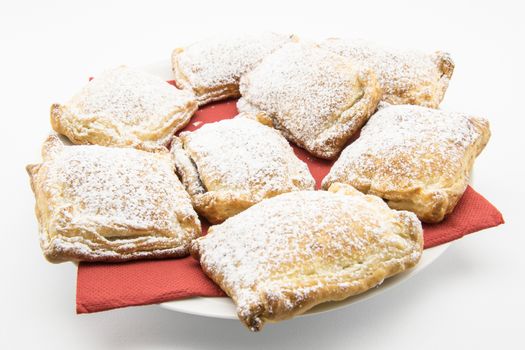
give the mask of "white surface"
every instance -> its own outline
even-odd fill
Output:
[[[2,127],[1,148],[2,152],[1,211],[2,219],[0,348],[79,349],[208,349],[256,349],[279,348],[374,349],[521,348],[523,343],[525,301],[524,268],[525,224],[521,201],[525,196],[523,163],[525,115],[523,100],[524,27],[520,2],[481,2],[437,1],[432,3],[391,1],[383,4],[361,1],[344,6],[325,0],[312,5],[287,3],[281,0],[228,4],[224,1],[207,4],[195,1],[144,2],[141,6],[126,2],[90,1],[81,6],[66,2],[0,3]],[[491,120],[493,137],[476,164],[476,188],[504,212],[507,225],[461,239],[423,273],[379,296],[342,310],[268,326],[259,334],[248,333],[237,321],[218,320],[176,313],[155,306],[123,309],[110,312],[78,316],[74,312],[76,270],[72,264],[53,265],[46,263],[40,255],[33,212],[34,202],[23,167],[26,163],[39,161],[39,147],[49,128],[48,111],[50,103],[67,99],[90,75],[119,64],[141,65],[169,55],[173,46],[213,33],[244,30],[252,28],[296,32],[303,36],[354,35],[424,49],[440,48],[452,52],[457,68],[442,107],[485,115]]]

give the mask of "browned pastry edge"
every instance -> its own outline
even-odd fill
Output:
[[[228,218],[241,212],[254,205],[260,201],[247,194],[233,191],[212,191],[208,192],[200,178],[198,167],[192,158],[190,153],[185,150],[184,145],[180,137],[174,137],[172,141],[170,151],[173,156],[175,163],[177,175],[190,195],[195,210],[212,224],[219,224]],[[270,198],[282,192],[267,193],[266,198]],[[245,116],[247,118],[257,120],[257,118]]]
[[[172,70],[174,74],[175,85],[180,89],[193,91],[196,97],[199,106],[201,106],[216,101],[224,100],[230,98],[236,98],[240,97],[239,86],[238,84],[228,84],[217,86],[211,89],[207,89],[203,87],[192,87],[187,77],[179,66],[178,61],[178,57],[184,50],[184,48],[177,48],[173,50],[171,59],[172,63]]]
[[[481,152],[489,141],[491,133],[488,121],[472,118],[470,120],[480,132],[480,137],[470,147],[466,152],[466,157],[463,162],[463,168],[451,186],[444,186],[440,183],[434,184],[425,184],[421,186],[406,188],[401,188],[395,191],[384,191],[371,189],[371,182],[367,179],[362,179],[362,182],[349,183],[361,192],[367,194],[375,195],[384,199],[391,208],[398,210],[407,210],[415,213],[421,221],[428,223],[438,223],[444,220],[446,216],[452,212],[462,196],[468,185],[470,175],[475,159]],[[332,184],[341,180],[331,178],[329,173],[322,182],[322,189],[328,189]],[[426,188],[430,186],[433,188]]]
[[[163,242],[152,243],[149,239],[153,236],[138,236],[144,234],[143,230],[130,227],[130,237],[120,237],[116,239],[109,239],[94,232],[83,230],[77,235],[70,235],[72,229],[63,229],[63,232],[55,232],[54,236],[50,238],[47,221],[51,215],[48,201],[48,197],[43,188],[38,184],[43,181],[38,177],[46,175],[40,173],[43,163],[26,165],[26,170],[30,179],[30,184],[35,196],[35,213],[39,224],[40,238],[40,243],[44,256],[49,262],[58,263],[69,261],[104,262],[121,262],[139,259],[155,259],[184,257],[189,254],[190,239],[182,245],[173,248],[173,243],[180,243],[178,239],[166,237]],[[44,162],[53,157],[62,147],[66,147],[57,135],[50,135],[44,143],[42,150],[42,156]],[[199,219],[177,215],[182,229],[194,232],[194,237],[202,235]],[[166,148],[158,148],[155,153],[168,153]]]
[[[178,58],[186,49],[182,47],[173,49],[171,56],[172,70],[174,75],[175,85],[180,89],[184,89],[192,91],[196,97],[199,107],[209,103],[223,100],[231,98],[240,98],[239,81],[233,84],[227,84],[221,85],[211,88],[201,87],[192,85],[180,67]],[[298,36],[292,34],[289,38],[291,42],[298,42],[299,40]]]
[[[292,134],[279,122],[279,118],[271,113],[267,113],[262,109],[243,98],[240,99],[237,105],[239,112],[246,112],[256,116],[256,120],[268,126],[271,126],[279,130],[285,138],[317,157],[330,160],[336,158],[349,140],[366,122],[375,111],[382,97],[382,90],[373,71],[369,70],[361,72],[358,76],[358,80],[361,86],[364,87],[363,94],[354,104],[338,112],[339,116],[335,118],[331,126],[316,136],[315,145],[308,145],[306,141],[300,139]]]
[[[388,87],[383,86],[387,91],[383,92],[382,101],[392,104],[398,105],[403,104],[419,105],[424,107],[433,108],[438,108],[446,92],[455,67],[454,62],[449,53],[441,51],[436,51],[431,54],[436,68],[440,72],[440,76],[436,79],[431,81],[425,79],[417,81],[413,81],[406,84],[387,83]],[[332,51],[329,47],[325,48],[322,43],[334,41],[345,41],[345,39],[334,37],[329,37],[319,44],[326,49]],[[354,61],[357,58],[350,55],[341,54],[345,57]],[[335,53],[340,54],[336,49]],[[402,60],[397,63],[401,64]]]
[[[163,125],[155,130],[149,135],[126,134],[125,130],[119,130],[118,125],[113,125],[109,122],[94,116],[91,118],[79,118],[65,105],[56,103],[51,105],[50,112],[50,119],[51,125],[54,131],[67,137],[72,143],[82,145],[94,144],[104,146],[127,147],[132,147],[149,151],[154,151],[168,146],[175,132],[185,127],[189,122],[194,113],[198,108],[196,101],[189,101],[185,106],[177,108],[164,117],[163,120],[168,125]],[[116,138],[108,134],[105,130],[112,130],[120,137]],[[63,120],[75,120],[65,124]]]
[[[195,210],[212,224],[217,224],[255,204],[253,200],[241,194],[232,192],[208,192],[202,182],[196,165],[190,155],[184,148],[182,141],[178,137],[174,137],[171,146],[171,150],[176,168],[176,172],[187,191],[190,195]]]
[[[407,230],[403,236],[414,243],[415,252],[402,258],[393,257],[388,260],[381,262],[380,266],[368,266],[363,278],[353,280],[348,286],[342,287],[337,281],[332,283],[325,283],[324,288],[307,290],[298,299],[294,290],[280,290],[286,297],[281,299],[277,299],[265,294],[262,295],[260,303],[250,305],[250,308],[242,312],[238,310],[238,316],[242,323],[252,331],[260,331],[266,322],[274,322],[288,319],[305,312],[317,305],[331,301],[339,301],[365,292],[372,288],[381,284],[385,279],[415,266],[419,262],[423,248],[423,238],[421,225],[418,220],[413,220],[414,214],[404,211],[395,212],[401,222],[409,223],[406,228]],[[205,274],[217,284],[237,303],[234,291],[224,287],[224,275],[215,271],[211,271],[206,264],[200,264]],[[356,190],[345,184],[334,183],[328,191],[332,192],[352,195]],[[191,256],[200,261],[201,257],[200,239],[196,239],[191,242],[190,251]],[[212,226],[208,234],[213,236],[213,231],[216,226]],[[291,301],[294,306],[287,305],[285,301]],[[381,201],[377,196],[376,200]]]
[[[391,93],[384,93],[383,100],[388,103],[397,105],[404,104],[418,105],[430,108],[438,108],[446,93],[449,83],[454,71],[455,65],[451,57],[447,52],[437,51],[434,54],[434,60],[441,74],[437,81],[429,87],[428,85],[416,85],[414,88],[406,90],[397,90]],[[428,91],[431,86],[434,91]]]
[[[323,303],[341,301],[353,296],[363,293],[381,284],[384,280],[401,272],[409,269],[415,266],[419,262],[420,254],[416,260],[402,262],[397,259],[393,259],[385,262],[382,267],[374,270],[361,279],[355,280],[356,286],[341,288],[337,284],[325,286],[330,290],[310,292],[305,295],[299,300],[295,301],[294,313],[290,314],[287,307],[281,301],[266,297],[264,303],[252,306],[249,311],[244,314],[238,314],[239,318],[248,329],[255,332],[261,331],[266,321],[271,323],[286,320],[306,312],[316,306]],[[211,271],[204,265],[200,265],[205,274],[220,286],[224,276]],[[198,244],[198,240],[193,240],[190,249],[190,253],[196,260],[200,260]],[[224,290],[229,297],[233,299],[234,297],[229,290]],[[293,291],[290,291],[288,296],[293,297]],[[334,292],[334,288],[339,288],[338,292]],[[283,315],[277,318],[276,315]]]

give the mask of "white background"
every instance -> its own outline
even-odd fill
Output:
[[[82,6],[69,1],[0,4],[1,171],[0,298],[0,349],[122,348],[131,349],[190,348],[194,349],[337,348],[380,349],[384,348],[427,349],[457,348],[502,349],[523,348],[525,300],[524,271],[525,247],[522,200],[525,196],[523,163],[524,139],[524,11],[518,4],[503,1],[462,3],[458,1],[412,2],[391,1],[378,4],[371,1],[347,2],[318,1],[313,5],[280,1],[237,2],[219,1],[209,2],[172,0],[164,2],[148,1],[139,6],[129,2],[89,1]],[[140,65],[168,58],[173,47],[216,33],[262,30],[297,33],[301,36],[355,36],[427,50],[442,49],[453,53],[456,69],[442,108],[475,113],[490,118],[493,137],[476,164],[476,189],[492,201],[504,214],[506,225],[459,240],[429,268],[404,284],[377,297],[343,310],[268,326],[259,334],[249,333],[238,322],[212,319],[175,313],[154,306],[131,308],[89,315],[75,316],[75,292],[76,270],[72,264],[51,265],[42,258],[38,244],[36,221],[33,212],[34,201],[24,168],[25,164],[39,161],[40,146],[49,129],[49,107],[52,102],[63,102],[93,75],[104,69],[121,64]]]

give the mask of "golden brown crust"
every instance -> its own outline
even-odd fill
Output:
[[[232,192],[221,191],[214,193],[209,192],[199,195],[193,197],[193,204],[198,213],[204,216],[212,224],[217,224],[222,222],[228,218],[237,214],[257,203],[257,201],[247,194],[240,194],[232,191]]]
[[[44,162],[27,167],[36,201],[35,211],[39,224],[41,246],[46,259],[55,263],[66,261],[104,261],[113,262],[147,258],[181,257],[187,255],[190,241],[201,234],[200,222],[191,205],[190,199],[175,175],[173,162],[167,150],[152,153],[128,148],[109,148],[97,146],[66,146],[53,134],[43,145],[42,153]]]
[[[314,180],[308,171],[306,164],[297,159],[288,143],[277,131],[259,123],[243,114],[231,119],[209,124],[193,132],[184,132],[172,142],[171,152],[174,157],[178,174],[192,199],[195,209],[211,223],[219,223],[232,216],[263,200],[285,192],[309,189],[313,189],[315,184]]]
[[[433,68],[434,73],[431,78],[423,79],[419,80],[415,79],[409,84],[399,84],[393,83],[388,93],[384,93],[382,100],[388,103],[397,105],[406,104],[418,105],[430,108],[438,108],[447,90],[449,82],[452,76],[455,65],[448,53],[437,51],[431,55],[431,59],[434,64]],[[402,77],[398,77],[398,81],[402,81]]]
[[[391,208],[411,211],[417,214],[420,220],[431,223],[441,222],[447,214],[451,213],[468,185],[471,169],[477,156],[485,146],[490,136],[489,123],[481,118],[415,106],[400,105],[381,108],[362,130],[360,138],[345,149],[323,181],[322,187],[328,189],[332,183],[343,182],[353,186],[364,193],[376,195],[385,199]]]
[[[443,99],[454,70],[454,63],[448,53],[439,51],[429,54],[421,52],[393,50],[360,40],[347,40],[336,38],[329,38],[319,44],[323,48],[348,58],[366,68],[375,71],[383,91],[382,101],[393,104],[410,104],[433,108],[437,108]]]
[[[258,115],[260,119],[267,120],[288,139],[318,157],[328,159],[335,158],[350,138],[366,121],[375,110],[381,98],[381,89],[374,73],[369,70],[360,70],[343,57],[307,43],[292,43],[286,45],[267,57],[252,71],[241,78],[240,88],[242,97],[237,104],[239,111]]]
[[[259,331],[266,321],[273,322],[290,318],[324,302],[344,299],[363,292],[379,284],[385,279],[417,264],[422,253],[423,241],[421,224],[413,213],[390,210],[379,197],[364,195],[347,185],[334,184],[329,191],[305,191],[288,193],[266,200],[227,220],[222,224],[211,227],[209,234],[193,241],[190,250],[192,256],[199,260],[205,273],[217,283],[236,303],[239,318],[250,330]]]
[[[193,95],[187,92],[179,90],[156,77],[124,67],[119,67],[106,72],[89,83],[66,104],[53,104],[51,108],[50,119],[53,129],[57,132],[68,137],[74,144],[93,144],[105,146],[134,147],[146,150],[153,150],[161,148],[169,144],[174,133],[184,127],[198,107]]]
[[[250,70],[265,56],[290,41],[295,37],[272,33],[262,33],[260,34],[246,34],[228,38],[215,37],[195,43],[185,48],[177,48],[173,50],[171,58],[172,68],[177,86],[182,89],[193,91],[200,106],[215,101],[239,97],[239,80],[241,76]]]
[[[238,86],[238,84],[227,84],[205,87],[192,86],[191,82],[185,74],[183,69],[180,67],[179,62],[180,56],[184,53],[185,49],[183,48],[176,48],[172,53],[171,61],[172,63],[172,69],[174,76],[175,83],[178,88],[191,91],[195,94],[198,105],[201,106],[212,102],[224,100],[230,98],[235,98],[240,97]]]

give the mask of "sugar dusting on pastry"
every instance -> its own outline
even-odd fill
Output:
[[[190,240],[200,233],[199,221],[188,197],[174,173],[174,165],[168,153],[151,153],[128,148],[112,148],[97,146],[59,146],[59,150],[45,157],[37,172],[32,174],[37,196],[37,204],[49,214],[41,221],[44,247],[54,250],[53,254],[60,258],[60,250],[67,250],[68,257],[75,256],[81,260],[95,260],[113,256],[122,260],[144,256],[155,257],[154,250],[165,250],[163,257],[170,251],[181,254],[186,250]],[[61,142],[53,136],[46,144]]]
[[[162,229],[168,232],[173,231],[179,226],[174,217],[177,200],[184,202],[185,198],[176,193],[178,186],[169,162],[159,162],[156,155],[124,148],[104,148],[96,146],[88,147],[68,147],[48,165],[48,177],[63,185],[56,191],[50,189],[52,195],[60,196],[72,202],[68,203],[76,210],[68,214],[67,220],[72,224],[77,225],[96,223],[104,226],[113,225],[129,225],[138,230]],[[160,195],[174,200],[164,202],[160,200]],[[155,189],[164,191],[164,193],[155,193]],[[125,236],[127,232],[119,232]],[[192,215],[189,211],[185,215]]]
[[[235,301],[240,319],[253,330],[259,330],[265,320],[277,320],[290,317],[323,301],[341,299],[361,292],[380,283],[385,278],[417,263],[422,250],[422,226],[412,213],[392,211],[377,197],[363,195],[353,189],[352,193],[316,191],[290,192],[264,201],[212,228],[208,235],[193,242],[192,253],[200,258],[200,262],[207,274],[219,284]]]
[[[177,83],[188,84],[187,88],[192,88],[196,91],[211,90],[227,85],[238,85],[240,76],[253,68],[262,58],[275,50],[290,40],[291,36],[268,32],[255,34],[243,34],[227,37],[219,36],[200,41],[182,49],[175,59],[176,69],[184,76],[184,80]]]
[[[435,176],[436,168],[441,173],[440,178],[446,177],[453,178],[463,159],[464,152],[480,137],[481,131],[474,122],[475,118],[464,114],[406,105],[390,105],[382,108],[372,116],[361,132],[359,139],[354,142],[345,149],[324,182],[340,181],[345,177],[349,179],[367,174],[377,181],[383,175],[388,176],[392,182],[386,184],[386,188],[392,190],[399,189],[399,186],[416,186],[418,181]],[[478,118],[481,122],[486,123],[483,119]]]
[[[69,102],[71,109],[87,117],[91,115],[101,116],[117,120],[136,131],[145,131],[148,124],[152,124],[169,115],[175,106],[185,106],[194,97],[189,92],[178,90],[160,78],[125,66],[122,66],[105,72],[91,81],[77,94]]]
[[[264,199],[286,192],[292,191],[314,189],[316,183],[308,170],[307,165],[297,158],[288,142],[279,132],[252,119],[251,115],[242,114],[235,118],[205,125],[196,131],[180,133],[180,138],[175,138],[171,148],[177,168],[177,172],[190,195],[197,211],[212,223],[219,223]]]
[[[53,125],[57,132],[64,134],[74,143],[90,143],[108,145],[125,145],[145,143],[155,143],[162,145],[170,139],[174,132],[183,127],[197,108],[194,95],[190,92],[177,89],[160,78],[125,66],[106,71],[89,82],[73,97],[64,105],[55,105],[52,114]]]
[[[449,201],[457,200],[466,187],[471,167],[476,156],[483,148],[490,134],[487,120],[463,114],[407,105],[386,105],[375,114],[370,119],[361,132],[360,138],[346,148],[323,181],[324,188],[335,182],[347,183],[363,191],[376,194],[386,199],[394,201],[393,205],[398,205],[402,201],[410,201],[421,208],[414,211],[425,210],[434,213],[435,219],[425,217],[423,213],[417,214],[427,221],[442,220],[446,212],[437,213],[436,202]],[[442,208],[447,211],[452,208]]]
[[[269,194],[285,192],[293,190],[314,188],[314,181],[306,165],[296,157],[290,145],[277,131],[241,115],[235,118],[205,125],[195,132],[183,133],[179,136],[184,140],[184,147],[191,156],[198,169],[207,191],[239,191],[253,196],[255,200],[259,201]]]
[[[336,143],[351,136],[347,129],[354,131],[364,123],[369,115],[366,111],[352,119],[339,122],[342,114],[363,98],[370,98],[368,109],[374,110],[377,103],[376,99],[365,94],[366,86],[376,84],[373,74],[367,75],[343,57],[309,43],[289,43],[265,58],[253,71],[242,77],[240,87],[242,98],[238,104],[239,110],[249,112],[259,111],[269,116],[277,128],[283,131],[285,136],[318,156],[325,154],[330,158],[337,152]]]
[[[437,108],[443,97],[454,69],[454,65],[449,55],[443,52],[437,52],[430,54],[415,51],[390,49],[364,40],[348,40],[332,38],[318,44],[323,48],[348,58],[356,63],[373,70],[376,74],[384,91],[383,100],[390,103],[401,104],[416,104],[428,107]]]

